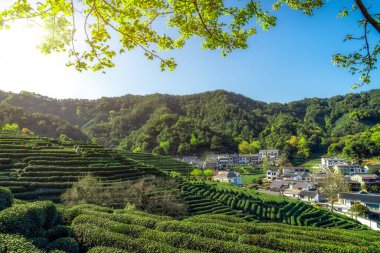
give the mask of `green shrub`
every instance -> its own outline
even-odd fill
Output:
[[[14,200],[12,193],[8,188],[0,186],[0,211],[11,206]]]
[[[113,232],[124,234],[134,237],[138,237],[142,232],[146,230],[146,228],[142,226],[136,225],[126,224],[108,219],[104,217],[100,217],[96,215],[91,215],[83,214],[78,216],[73,220],[72,225],[85,224],[83,223],[89,224],[93,224],[106,229]]]
[[[89,253],[129,253],[132,251],[129,251],[117,248],[109,247],[96,247],[92,248],[88,251],[86,252]]]
[[[47,245],[47,250],[60,250],[64,251],[68,253],[78,253],[79,251],[79,246],[77,242],[72,238],[68,237],[63,237],[56,240],[55,240]]]
[[[33,244],[34,245],[38,248],[41,249],[45,249],[47,245],[49,242],[49,240],[45,237],[33,237],[35,238],[31,238],[31,240]]]
[[[59,238],[64,237],[73,237],[73,231],[70,227],[62,225],[59,225],[52,228],[47,231],[45,236],[51,241],[53,241]]]
[[[27,236],[38,236],[42,233],[44,229],[48,229],[54,226],[58,222],[60,221],[58,213],[55,206],[52,202],[48,201],[41,201],[39,202],[28,203],[23,205],[17,205],[6,209],[0,212],[0,232],[17,234],[21,234]]]
[[[133,238],[129,236],[117,233],[114,233],[102,228],[89,224],[80,224],[78,225],[74,225],[73,228],[76,236],[84,249],[89,249],[98,246],[115,247],[128,250],[129,251],[137,253],[151,253],[155,252],[170,253],[174,253],[187,252],[171,246],[164,243],[160,243],[156,241],[139,238]]]
[[[1,234],[0,235],[0,252],[25,253],[42,253],[42,251],[38,249],[29,241],[23,237],[19,235]]]

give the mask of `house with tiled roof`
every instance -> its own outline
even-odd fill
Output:
[[[239,173],[232,171],[219,171],[217,175],[212,178],[216,181],[231,183],[237,186],[241,186],[242,184],[242,178]]]
[[[351,176],[351,180],[359,182],[360,184],[364,184],[368,187],[375,185],[380,187],[380,178],[378,175],[374,174],[365,174],[359,175],[361,174],[357,174],[353,176]]]
[[[341,193],[339,196],[339,202],[345,205],[349,208],[355,203],[360,203],[367,207],[370,210],[380,211],[380,194],[370,194],[363,192],[359,192],[361,193]]]

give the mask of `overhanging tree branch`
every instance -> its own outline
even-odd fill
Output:
[[[364,4],[363,4],[362,0],[355,0],[356,5],[357,5],[365,19],[376,29],[379,34],[380,32],[380,23],[376,20],[373,17],[368,11]]]

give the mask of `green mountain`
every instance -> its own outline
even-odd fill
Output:
[[[22,127],[27,127],[37,134],[56,137],[62,134],[77,140],[89,139],[105,146],[115,145],[128,150],[154,151],[158,153],[181,154],[201,152],[210,150],[218,152],[237,151],[239,143],[256,141],[255,148],[273,148],[280,149],[291,158],[306,158],[313,153],[322,153],[339,154],[358,159],[368,156],[380,155],[379,129],[376,125],[380,123],[380,88],[366,92],[328,98],[312,98],[283,104],[279,103],[266,103],[250,99],[242,95],[220,90],[191,95],[180,96],[157,94],[143,96],[129,95],[112,98],[103,98],[96,100],[74,99],[54,99],[23,91],[19,94],[0,92],[0,123],[17,123]],[[353,147],[352,142],[357,143]]]

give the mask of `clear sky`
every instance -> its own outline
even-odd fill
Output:
[[[355,32],[356,24],[355,18],[340,19],[336,17],[343,1],[337,0],[328,2],[324,8],[316,12],[315,16],[311,17],[283,8],[278,14],[278,26],[267,32],[261,31],[250,40],[250,49],[234,51],[233,53],[222,59],[219,51],[205,51],[200,49],[200,40],[192,39],[183,49],[165,54],[175,58],[178,66],[174,72],[160,72],[158,61],[147,61],[140,50],[127,53],[116,59],[116,67],[108,70],[106,74],[87,72],[80,73],[73,69],[65,67],[66,55],[41,55],[35,48],[37,31],[18,28],[8,31],[0,31],[0,90],[17,92],[24,90],[58,98],[98,98],[104,96],[120,96],[126,94],[148,94],[152,93],[187,94],[219,89],[240,93],[253,99],[270,102],[286,102],[307,97],[327,97],[352,92],[350,86],[357,81],[357,77],[353,77],[345,70],[332,66],[331,55],[337,52],[350,52],[350,42],[342,43],[345,34]],[[373,73],[372,84],[354,92],[358,92],[380,87],[380,70]],[[0,7],[11,0],[1,0]],[[345,1],[346,5],[351,1]]]

